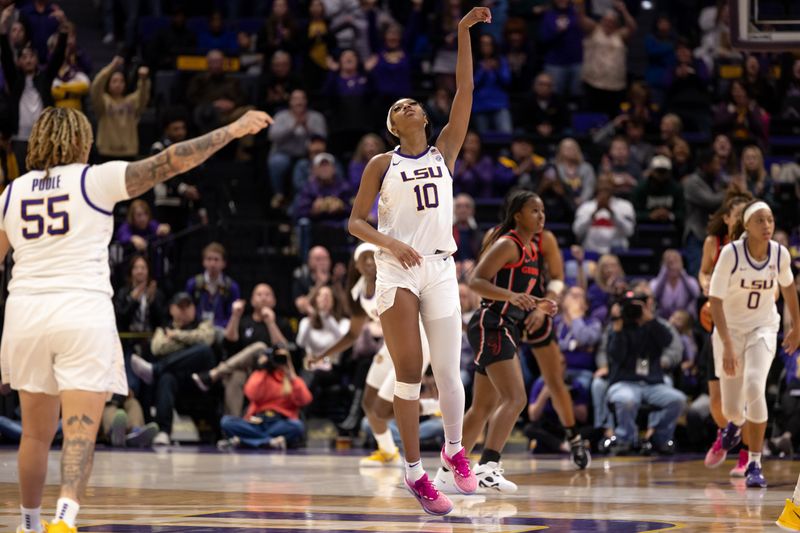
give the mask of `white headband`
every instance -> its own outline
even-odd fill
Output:
[[[393,130],[392,124],[390,119],[392,111],[393,106],[389,108],[386,119],[386,126],[387,130],[394,136],[397,137],[396,133]]]
[[[758,201],[750,206],[746,209],[743,215],[743,221],[745,225],[746,225],[750,217],[758,211],[764,209],[768,210],[771,214],[771,209],[768,204],[762,201]]]

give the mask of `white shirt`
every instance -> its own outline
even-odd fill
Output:
[[[580,205],[576,211],[572,228],[578,240],[582,242],[585,249],[602,253],[608,253],[613,248],[628,249],[628,238],[634,233],[635,225],[635,211],[633,205],[628,200],[612,197],[609,202],[609,209],[598,209],[597,202],[594,198]]]
[[[453,194],[452,177],[441,154],[436,147],[431,146],[422,153],[416,156],[402,155],[397,147],[392,155],[390,163],[382,180],[378,209],[378,231],[394,238],[410,246],[422,255],[432,255],[437,252],[454,252],[458,249],[453,236]]]
[[[33,125],[43,111],[44,105],[40,94],[34,85],[32,74],[25,77],[25,87],[21,95],[19,103],[19,114],[18,131],[15,139],[28,141]]]
[[[790,265],[790,255],[787,249],[774,241],[769,242],[767,259],[758,264],[747,252],[746,239],[732,242],[723,247],[712,274],[709,295],[721,299],[727,325],[730,330],[745,332],[761,327],[779,327],[780,317],[775,304],[775,296],[780,287],[791,285],[793,281]]]
[[[299,322],[296,344],[308,354],[315,355],[320,355],[337,342],[348,333],[350,326],[350,320],[346,318],[337,321],[333,316],[329,315],[321,318],[322,325],[322,329],[313,329],[310,317],[305,317]],[[338,363],[341,353],[332,354],[333,361]]]
[[[13,250],[14,263],[9,289],[10,293],[46,293],[79,290],[99,292],[112,296],[108,250],[114,227],[113,210],[115,203],[129,198],[124,180],[128,162],[114,161],[100,165],[74,164],[50,168],[47,179],[43,171],[31,171],[11,182],[0,197],[0,229],[6,233]]]

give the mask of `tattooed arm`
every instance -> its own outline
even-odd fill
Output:
[[[249,111],[235,122],[193,139],[174,144],[161,152],[149,158],[129,164],[126,170],[126,186],[129,196],[133,198],[142,194],[155,185],[198,166],[216,152],[235,139],[254,134],[271,124],[273,120],[270,115],[259,111]]]

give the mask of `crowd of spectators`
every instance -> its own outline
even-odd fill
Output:
[[[166,246],[182,247],[181,231],[234,218],[235,210],[219,211],[221,177],[189,172],[120,208],[115,239],[115,304],[129,371],[131,395],[110,401],[101,437],[113,445],[169,444],[176,412],[193,417],[202,439],[220,440],[220,446],[301,446],[307,418],[342,419],[356,417],[365,364],[381,344],[381,329],[371,324],[351,351],[317,358],[349,331],[347,254],[354,244],[341,237],[366,162],[396,143],[384,127],[387,106],[405,95],[424,103],[433,136],[446,124],[454,90],[456,21],[476,2],[457,0],[310,0],[101,2],[102,42],[86,43],[70,16],[49,0],[0,1],[0,185],[25,172],[26,139],[38,114],[48,105],[80,108],[94,121],[96,141],[92,162],[141,157],[228,123],[255,107],[270,112],[276,120],[264,136],[243,139],[211,160],[250,168],[263,194],[247,199],[262,216],[251,223],[290,222],[294,236],[284,259],[297,268],[276,290],[261,279],[235,280],[239,267],[219,241],[177,256],[197,274],[178,280]],[[540,194],[566,261],[567,282],[555,328],[579,426],[605,449],[670,452],[675,446],[700,449],[713,434],[700,349],[708,339],[697,312],[705,297],[697,279],[707,223],[730,190],[747,191],[773,206],[782,239],[799,265],[796,154],[777,141],[800,125],[800,59],[790,54],[747,54],[730,48],[728,2],[707,0],[676,6],[667,1],[508,0],[491,2],[494,23],[474,35],[474,99],[472,125],[454,169],[456,257],[462,281],[467,278],[507,191],[524,187]],[[527,347],[522,349],[531,406],[522,414],[533,449],[564,451],[558,419]],[[776,357],[773,448],[784,453],[800,443],[800,423],[793,411],[798,353]],[[620,298],[630,290],[646,302],[645,318],[631,331],[615,331],[611,318],[620,314]],[[120,47],[109,63],[97,70],[85,50],[90,46]],[[461,285],[465,325],[478,303],[466,284]],[[469,345],[464,341],[462,377],[468,388],[473,374]],[[0,435],[13,440],[13,421],[0,417]],[[678,419],[688,408],[691,431],[675,430]],[[350,420],[339,431],[359,427]]]

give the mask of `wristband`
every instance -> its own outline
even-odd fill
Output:
[[[557,279],[553,279],[548,283],[547,288],[547,292],[552,292],[558,296],[561,294],[565,286],[564,281]]]

